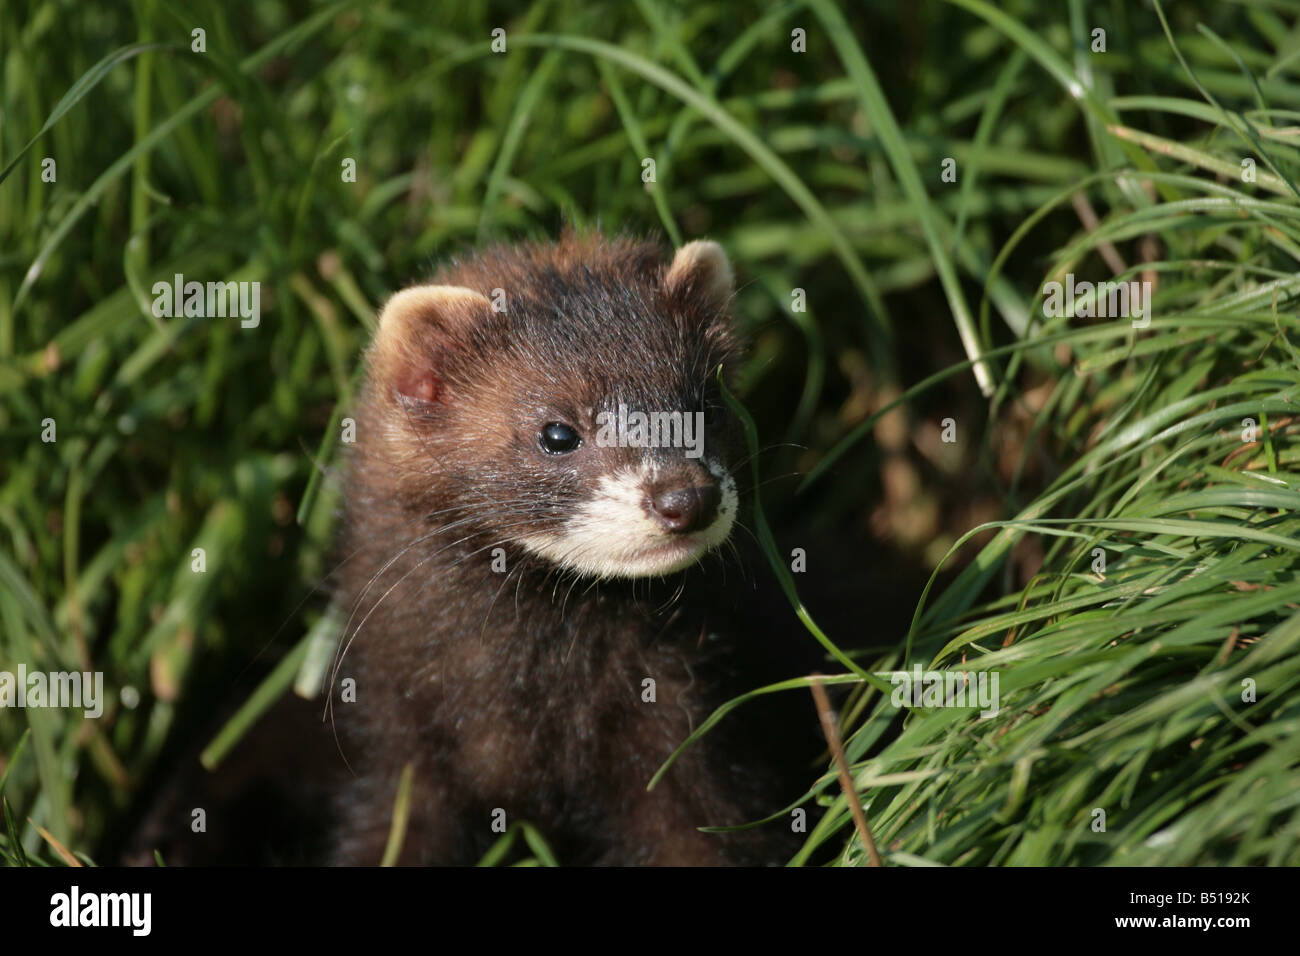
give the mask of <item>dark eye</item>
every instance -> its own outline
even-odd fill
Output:
[[[562,454],[574,451],[581,444],[581,439],[575,429],[563,423],[553,422],[544,426],[539,437],[541,447],[547,454]]]
[[[706,401],[703,405],[702,409],[704,417],[703,420],[706,426],[713,427],[718,425],[723,421],[725,410],[723,406],[712,402]]]

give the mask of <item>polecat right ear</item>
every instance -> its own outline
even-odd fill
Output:
[[[469,327],[487,315],[491,308],[490,300],[474,290],[459,286],[429,285],[404,289],[390,298],[381,312],[372,348],[371,366],[375,373],[405,398],[426,403],[437,402],[443,391],[443,382],[434,363],[435,354],[450,342],[458,329]]]

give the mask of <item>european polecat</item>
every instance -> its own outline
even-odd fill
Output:
[[[792,794],[772,792],[774,776],[753,733],[710,732],[649,792],[646,784],[667,757],[726,696],[757,686],[743,681],[746,634],[738,632],[737,572],[727,581],[727,544],[741,504],[733,471],[740,459],[739,429],[717,388],[739,356],[732,318],[733,268],[716,242],[691,241],[666,262],[656,243],[567,235],[556,243],[497,248],[454,263],[429,284],[401,290],[384,305],[371,347],[348,483],[340,599],[348,620],[332,682],[332,714],[356,779],[343,796],[333,862],[375,865],[385,852],[400,775],[410,763],[413,779],[402,863],[472,864],[499,838],[502,825],[524,820],[539,829],[563,864],[785,863],[789,822],[727,834],[701,833],[699,826],[733,826],[776,812]]]

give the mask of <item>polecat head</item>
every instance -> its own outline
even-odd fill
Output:
[[[737,350],[728,311],[734,280],[726,255],[715,242],[690,242],[665,264],[655,244],[566,237],[558,243],[490,250],[443,273],[442,284],[412,287],[393,296],[385,306],[370,354],[369,391],[359,444],[369,469],[383,469],[385,483],[396,485],[418,521],[486,552],[497,546],[518,548],[556,567],[601,578],[664,575],[684,568],[727,539],[738,510],[736,483],[728,469],[739,447],[739,429],[717,386],[717,369],[732,364]]]

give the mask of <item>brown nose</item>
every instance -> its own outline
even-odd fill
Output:
[[[667,531],[676,534],[683,534],[708,527],[715,518],[720,500],[720,490],[714,482],[702,485],[691,485],[670,487],[652,492],[650,500],[652,514]]]

